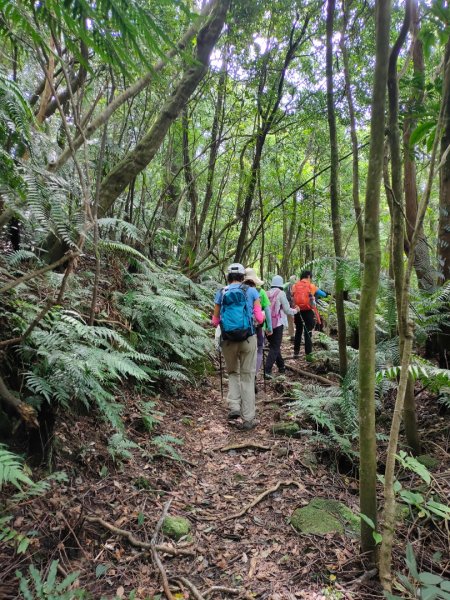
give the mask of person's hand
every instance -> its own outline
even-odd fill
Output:
[[[265,334],[266,332],[266,336],[271,336],[273,332],[274,331],[266,331]]]

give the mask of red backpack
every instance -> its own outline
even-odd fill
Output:
[[[312,295],[311,292],[311,284],[307,279],[298,281],[292,288],[292,293],[295,305],[298,306],[301,311],[311,310],[313,307],[311,300]]]

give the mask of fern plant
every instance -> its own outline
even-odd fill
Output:
[[[42,578],[41,574],[34,565],[29,565],[28,577],[23,574],[19,571],[15,571],[20,583],[19,588],[21,596],[24,600],[73,600],[77,598],[86,598],[86,591],[79,589],[73,589],[73,585],[79,576],[79,572],[74,572],[69,574],[59,583],[57,579],[57,575],[59,560],[54,560],[51,564],[46,579]]]
[[[10,451],[2,444],[0,444],[0,489],[6,484],[11,484],[20,490],[22,489],[22,484],[33,485],[33,482],[26,474],[18,456]]]
[[[114,392],[124,377],[144,381],[149,379],[146,369],[152,364],[159,363],[158,359],[135,351],[131,345],[119,334],[114,330],[106,327],[88,327],[76,313],[56,309],[32,334],[25,344],[21,348],[23,359],[31,363],[31,368],[25,374],[25,382],[30,393],[28,400],[36,404],[55,401],[68,408],[73,405],[73,401],[79,401],[89,408],[94,402],[108,421],[119,431],[123,428],[120,416],[122,407],[115,399]],[[145,363],[146,367],[139,366],[138,363]]]

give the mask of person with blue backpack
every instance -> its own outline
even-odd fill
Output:
[[[269,350],[266,362],[264,375],[266,379],[271,379],[273,366],[275,362],[281,375],[285,372],[285,364],[281,352],[281,346],[284,327],[288,325],[287,315],[295,315],[298,309],[290,307],[286,294],[283,288],[283,278],[277,275],[272,278],[271,287],[268,293],[268,297],[271,304],[272,336],[268,337]]]
[[[249,430],[255,426],[255,375],[257,346],[255,322],[260,325],[264,320],[264,314],[261,308],[260,297],[256,288],[244,285],[245,271],[244,266],[238,263],[233,263],[228,268],[228,285],[217,291],[214,301],[215,305],[212,320],[214,326],[220,325],[222,341],[221,347],[229,379],[227,400],[229,410],[228,419],[233,420],[243,417],[242,429]]]

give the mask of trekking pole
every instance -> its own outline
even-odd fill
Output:
[[[263,345],[262,360],[263,358],[263,383],[264,393],[266,396],[266,379],[265,360],[265,349]]]
[[[223,379],[222,360],[222,353],[220,349],[219,350],[219,362],[220,378],[220,382],[221,396],[222,402],[224,398],[223,391]]]

